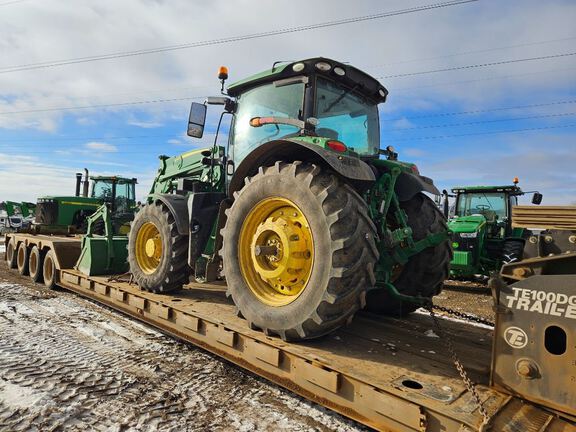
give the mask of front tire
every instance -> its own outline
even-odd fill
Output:
[[[376,244],[376,228],[369,217],[366,204],[354,190],[337,176],[311,164],[277,162],[273,167],[262,167],[254,177],[247,178],[244,188],[235,194],[235,201],[227,213],[227,221],[223,232],[223,261],[228,290],[241,315],[249,321],[251,327],[261,329],[267,334],[275,334],[286,340],[310,339],[324,335],[348,322],[357,310],[365,306],[365,291],[375,284],[374,267],[378,259]]]
[[[169,292],[181,289],[184,284],[188,283],[190,271],[187,260],[188,254],[188,236],[179,234],[174,217],[168,208],[161,202],[147,204],[136,214],[129,233],[128,252],[128,259],[131,273],[140,288],[147,291],[160,293]]]
[[[504,242],[502,253],[502,265],[519,261],[521,261],[523,257],[524,247],[524,241],[512,239],[509,239]]]
[[[425,297],[430,299],[441,292],[444,280],[449,276],[449,265],[452,255],[449,239],[433,247],[430,247],[411,257],[401,270],[401,272],[392,283],[401,294]],[[412,228],[414,241],[418,241],[431,234],[447,231],[446,219],[431,199],[422,193],[418,193],[412,199],[400,203],[401,208],[406,212],[408,219],[408,225]],[[392,298],[386,289],[377,289],[369,292],[367,296],[367,310],[373,313],[400,316],[404,316],[417,309],[421,306],[415,303],[403,302]]]

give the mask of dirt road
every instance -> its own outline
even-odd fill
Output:
[[[133,320],[65,291],[52,292],[36,286],[13,272],[8,273],[4,260],[0,264],[0,431],[98,430],[103,431],[200,431],[209,430],[232,431],[275,431],[279,430],[308,431],[358,431],[366,429],[338,415],[285,391],[187,344],[181,343]]]

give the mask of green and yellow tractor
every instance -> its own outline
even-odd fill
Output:
[[[530,231],[523,228],[513,228],[512,223],[512,207],[518,205],[518,197],[532,192],[525,192],[517,185],[518,181],[515,177],[513,185],[456,187],[451,190],[455,199],[453,216],[449,220],[448,226],[451,232],[451,237],[453,252],[453,258],[450,264],[450,276],[454,279],[469,279],[481,277],[487,278],[492,271],[499,271],[503,264],[522,260],[525,241],[530,235]],[[537,205],[541,203],[542,195],[535,191],[531,202]],[[445,214],[448,214],[448,193],[444,191]]]
[[[380,149],[379,103],[384,103],[389,92],[375,79],[351,65],[324,58],[314,58],[279,65],[229,86],[224,94],[227,69],[219,70],[223,96],[208,98],[205,104],[192,103],[187,134],[200,139],[204,133],[207,105],[223,106],[217,129],[209,131],[218,137],[223,118],[231,117],[227,144],[199,150],[173,157],[161,156],[161,165],[146,203],[135,216],[129,235],[128,256],[131,273],[141,289],[162,293],[181,289],[191,276],[203,282],[226,277],[227,293],[251,327],[290,341],[319,337],[350,321],[359,308],[378,313],[406,314],[429,302],[440,291],[448,270],[451,253],[445,217],[425,193],[439,194],[431,179],[421,176],[415,164],[399,161],[393,148]]]
[[[36,208],[36,218],[31,230],[36,233],[62,234],[73,233],[85,233],[87,226],[87,217],[94,213],[101,205],[106,204],[114,215],[113,219],[117,230],[126,234],[129,228],[127,222],[131,221],[136,207],[135,191],[136,179],[117,176],[89,176],[88,170],[85,170],[84,180],[81,173],[76,173],[76,190],[74,196],[47,196],[38,198]]]

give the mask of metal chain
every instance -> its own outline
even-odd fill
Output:
[[[443,306],[433,305],[433,309],[444,312],[469,321],[475,322],[489,326],[494,327],[495,323],[485,318],[479,317],[478,316],[459,311],[454,310]]]
[[[483,419],[481,430],[488,425],[490,418],[487,411],[483,405],[474,383],[470,379],[464,367],[456,353],[451,338],[444,332],[436,315],[433,309],[437,309],[441,307],[434,306],[431,302],[428,305],[424,306],[429,313],[433,321],[438,334],[438,335],[445,344],[448,350],[454,364],[467,389],[473,398]]]

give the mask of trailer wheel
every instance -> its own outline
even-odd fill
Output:
[[[30,251],[29,262],[29,273],[31,278],[33,282],[38,283],[42,282],[43,265],[44,253],[40,251],[38,247],[35,244]]]
[[[399,292],[406,295],[431,298],[441,292],[444,280],[448,277],[450,261],[452,257],[449,239],[433,247],[429,247],[411,258],[398,272],[392,282]],[[402,208],[408,216],[408,223],[413,231],[414,240],[419,241],[428,235],[448,230],[445,217],[430,198],[420,192],[410,200],[401,203]],[[385,289],[377,289],[369,292],[367,296],[367,310],[374,313],[401,316],[406,315],[420,307],[416,303],[403,302],[393,299]]]
[[[29,275],[29,257],[30,251],[28,247],[22,241],[18,247],[17,254],[17,266],[18,272],[22,275]]]
[[[14,238],[11,238],[7,245],[6,246],[6,259],[9,269],[13,269],[17,267],[17,251],[16,242]]]
[[[276,334],[285,340],[309,339],[326,334],[348,322],[357,310],[364,306],[366,289],[375,284],[374,267],[379,257],[375,242],[376,230],[369,216],[366,204],[356,192],[337,176],[311,164],[277,162],[273,167],[261,167],[258,174],[246,180],[246,184],[235,196],[234,202],[227,212],[227,222],[223,231],[223,263],[228,288],[227,295],[232,298],[242,316],[249,321],[251,327],[262,329],[267,334]]]
[[[169,209],[161,203],[147,204],[136,214],[129,233],[128,252],[128,259],[131,272],[140,288],[152,292],[168,292],[181,289],[183,285],[189,281],[190,269],[188,265],[188,236],[179,235],[175,220]]]
[[[44,282],[45,286],[50,289],[55,289],[58,281],[57,279],[56,258],[54,251],[50,249],[47,252],[44,257],[42,268],[42,275]]]

